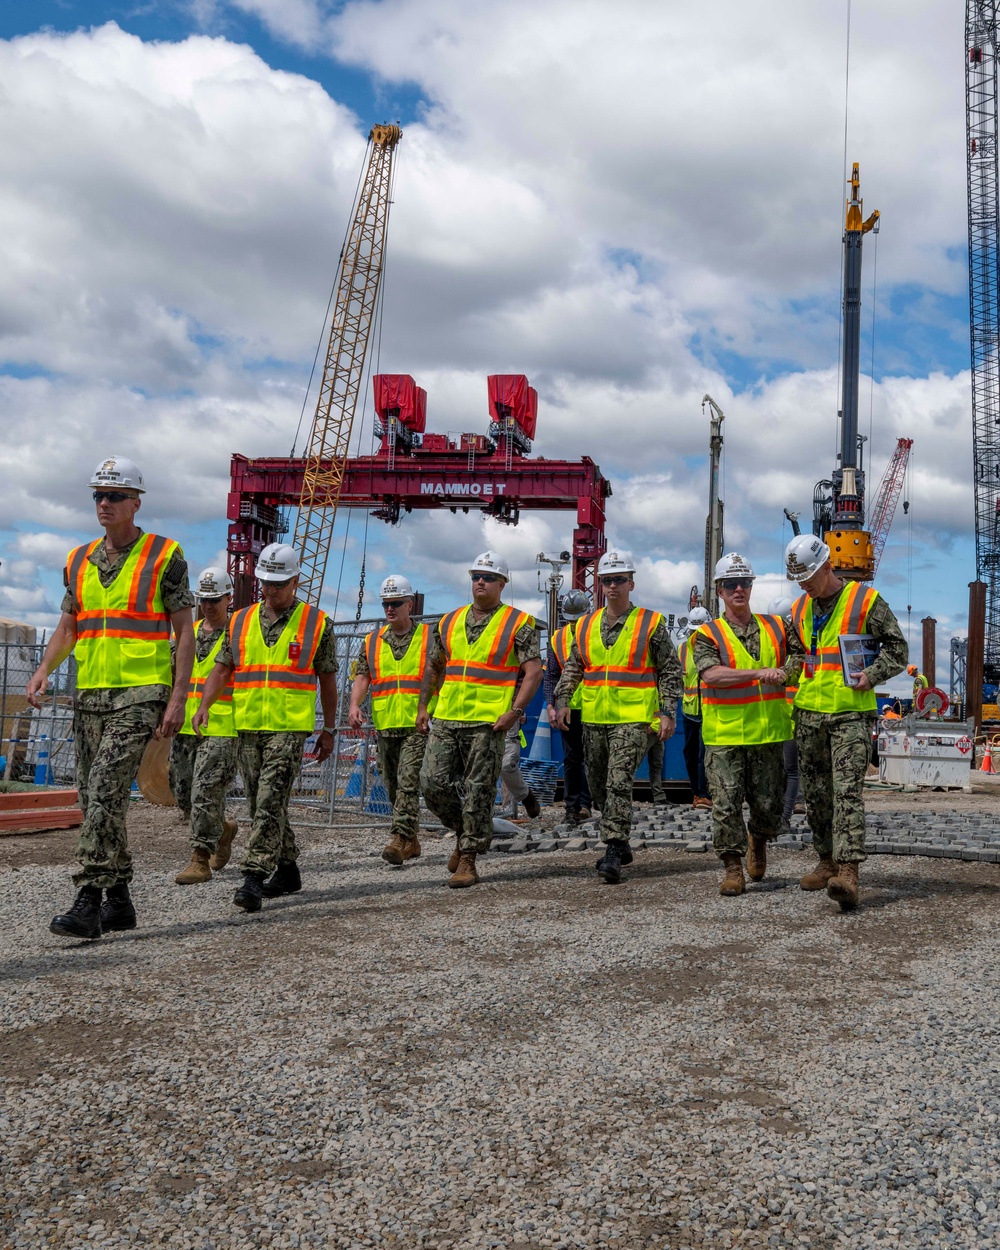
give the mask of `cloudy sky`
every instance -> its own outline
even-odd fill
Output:
[[[898,437],[915,439],[906,518],[899,509],[877,582],[916,642],[923,615],[939,618],[939,682],[950,636],[964,630],[973,557],[964,146],[964,14],[948,0],[853,0],[847,80],[848,3],[717,0],[709,12],[678,0],[105,0],[6,0],[0,4],[0,406],[0,614],[52,628],[66,550],[96,533],[87,483],[93,465],[111,451],[133,456],[146,472],[145,526],[180,539],[194,568],[224,559],[230,455],[290,452],[371,123],[394,120],[403,126],[389,236],[378,371],[411,373],[427,390],[430,431],[486,430],[488,372],[525,372],[540,393],[537,454],[594,457],[613,484],[608,537],[641,557],[636,600],[679,613],[700,574],[707,492],[705,392],[724,408],[727,539],[757,566],[759,610],[778,587],[788,505],[809,517],[813,483],[831,473],[836,446],[846,98],[847,161],[860,161],[865,212],[882,211],[882,232],[866,240],[860,429],[869,436],[871,495]],[[517,529],[486,527],[477,516],[415,514],[394,530],[358,515],[340,520],[325,605],[353,617],[364,542],[369,590],[388,571],[406,572],[442,610],[465,597],[467,558],[491,544],[512,561],[516,602],[538,609],[534,554],[570,546],[573,516],[527,514]],[[356,421],[357,447],[371,448],[371,399]]]

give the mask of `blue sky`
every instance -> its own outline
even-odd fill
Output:
[[[387,119],[404,125],[388,249],[380,367],[413,374],[429,391],[429,430],[485,429],[487,372],[526,372],[540,394],[538,454],[594,457],[614,484],[608,536],[641,556],[638,598],[678,612],[700,565],[705,506],[706,390],[726,410],[724,475],[729,545],[745,549],[761,571],[760,598],[778,586],[786,504],[809,516],[812,484],[835,467],[847,1],[815,11],[771,0],[758,12],[721,0],[709,56],[703,22],[685,5],[624,0],[613,24],[597,0],[469,0],[283,0],[174,0],[97,4],[0,2],[0,67],[5,87],[0,183],[5,283],[0,299],[0,398],[13,437],[2,470],[7,504],[0,516],[0,613],[53,625],[62,553],[94,528],[79,482],[109,450],[135,453],[151,484],[143,518],[183,541],[193,565],[216,559],[224,548],[229,453],[284,454],[291,444],[370,124]],[[866,242],[862,359],[861,431],[872,430],[871,493],[898,436],[913,436],[912,523],[895,523],[879,582],[901,618],[938,615],[943,639],[963,627],[973,564],[960,14],[942,0],[922,6],[901,25],[892,0],[875,0],[852,14],[848,160],[860,159],[865,211],[881,209],[882,231]],[[437,608],[464,594],[464,563],[489,542],[513,561],[517,602],[538,609],[534,553],[568,546],[573,520],[526,513],[518,530],[483,528],[476,517],[412,516],[398,530],[368,523],[367,587],[379,571],[409,571]],[[364,519],[350,519],[340,609],[356,600]],[[369,445],[371,403],[356,439]]]

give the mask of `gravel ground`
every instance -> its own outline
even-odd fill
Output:
[[[68,904],[68,835],[0,840],[3,1107],[0,1111],[0,1247],[414,1247],[553,1247],[988,1246],[1000,1243],[996,1189],[998,961],[995,942],[1000,866],[957,859],[877,855],[862,869],[863,907],[851,916],[796,885],[812,854],[787,847],[774,852],[768,880],[734,901],[717,895],[718,863],[711,854],[647,845],[618,888],[599,883],[591,852],[488,856],[482,886],[459,893],[442,888],[447,843],[429,836],[422,860],[395,872],[377,860],[378,830],[306,831],[302,893],[246,918],[229,903],[239,875],[231,868],[204,887],[174,887],[171,876],[184,862],[184,832],[173,813],[139,807],[132,813],[141,929],[92,944],[70,944],[47,933],[48,917]],[[904,808],[897,794],[874,815],[930,815],[942,828],[962,795]],[[995,791],[983,797],[983,825],[991,828]]]

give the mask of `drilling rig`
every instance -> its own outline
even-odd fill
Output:
[[[830,549],[833,568],[840,576],[859,581],[869,581],[874,577],[875,557],[871,534],[865,530],[865,482],[863,469],[859,462],[858,409],[859,383],[862,249],[864,234],[877,231],[880,215],[877,210],[863,220],[858,163],[854,163],[850,182],[851,196],[847,203],[844,237],[844,282],[841,435],[838,463],[830,478],[817,484],[814,494],[813,532],[824,540]]]

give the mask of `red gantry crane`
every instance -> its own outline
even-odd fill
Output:
[[[576,511],[572,548],[572,586],[589,592],[595,604],[602,601],[595,568],[607,545],[605,534],[605,500],[612,494],[611,485],[591,459],[555,460],[529,456],[537,422],[537,394],[524,375],[494,375],[487,378],[490,422],[485,433],[426,434],[426,392],[408,375],[376,375],[373,380],[380,446],[375,454],[344,459],[336,500],[340,507],[367,507],[374,517],[393,525],[414,510],[480,511],[506,524],[517,524],[522,509]],[[307,461],[289,457],[252,459],[233,455],[229,501],[229,569],[246,603],[257,553],[281,534],[281,508],[298,506],[303,490]],[[315,491],[313,508],[324,507],[325,494]]]
[[[876,573],[883,553],[899,497],[901,493],[913,439],[900,438],[880,482],[874,504],[871,510],[870,529],[873,554],[873,578]]]

